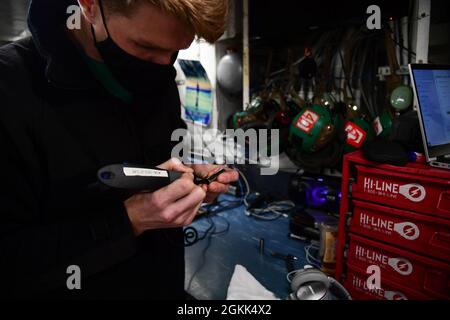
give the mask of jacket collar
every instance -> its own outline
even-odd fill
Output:
[[[32,0],[29,8],[28,17],[28,26],[32,35],[34,43],[40,55],[42,56],[46,63],[45,75],[50,83],[59,88],[67,89],[80,90],[92,89],[98,86],[96,82],[82,58],[82,54],[69,38],[66,32],[66,21],[71,16],[67,12],[68,7],[72,5],[77,5],[77,0]]]

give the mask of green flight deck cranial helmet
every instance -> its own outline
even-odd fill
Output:
[[[255,126],[259,126],[269,120],[271,116],[280,110],[280,106],[278,101],[276,99],[272,98],[266,100],[259,96],[254,96],[252,100],[248,110],[240,112],[234,114],[231,120],[231,124],[234,129],[247,128]]]
[[[361,148],[368,141],[372,140],[375,136],[375,132],[371,124],[361,117],[357,116],[346,121],[344,129],[346,133],[346,142],[344,148],[344,153],[352,152]]]
[[[247,122],[254,121],[253,115],[254,115],[261,111],[262,110],[263,102],[262,98],[259,96],[254,96],[252,99],[248,110],[240,112],[235,113],[232,118],[232,125],[234,129],[236,129],[241,128],[243,124]]]
[[[332,122],[332,120],[329,109],[319,105],[313,105],[313,106],[306,108],[295,118],[290,127],[289,140],[290,144],[299,152],[312,153],[316,152],[324,148],[333,138],[335,132],[335,128]]]
[[[393,119],[390,113],[386,110],[385,110],[380,114],[379,119],[379,126],[382,128],[378,128],[382,130],[380,134],[379,132],[379,137],[386,138],[387,138],[391,135]]]
[[[398,111],[403,111],[408,109],[413,103],[413,94],[412,89],[408,86],[399,86],[392,92],[390,101],[393,108],[394,108]]]

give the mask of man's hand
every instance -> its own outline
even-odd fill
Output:
[[[219,175],[217,179],[209,185],[203,185],[201,186],[206,193],[206,197],[205,202],[211,203],[222,193],[227,193],[229,184],[238,180],[239,174],[234,170],[229,169],[225,166],[212,165],[208,164],[201,164],[197,165],[193,165],[189,166],[194,170],[195,175],[201,178],[206,178],[217,172],[223,168],[227,170],[223,174]]]
[[[171,184],[153,193],[136,195],[125,201],[125,206],[136,236],[138,236],[148,230],[156,229],[175,228],[190,225],[195,217],[199,208],[205,199],[206,193],[204,189],[194,184],[193,169],[185,166],[177,159],[172,159],[167,162],[159,166],[159,168],[172,171],[177,171],[183,173],[182,177]]]

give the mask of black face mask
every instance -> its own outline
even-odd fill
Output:
[[[146,61],[129,54],[119,47],[111,38],[106,22],[102,1],[99,0],[100,9],[104,26],[107,33],[108,39],[97,43],[94,30],[91,25],[91,29],[96,47],[105,63],[120,84],[135,95],[148,95],[153,93],[157,94],[163,92],[173,85],[176,74],[175,68],[171,65],[162,65]],[[176,59],[176,54],[173,59],[174,63]]]

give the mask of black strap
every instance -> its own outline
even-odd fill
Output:
[[[99,1],[99,5],[102,19],[103,23],[104,26],[107,34],[109,38],[111,38],[107,25],[105,16],[104,12],[104,8],[103,5],[102,0],[97,0]]]
[[[106,31],[108,37],[111,38],[108,27],[107,26],[106,20],[104,12],[103,3],[102,5],[102,0],[98,0],[103,24]],[[95,31],[92,24],[91,25],[91,31],[93,38],[95,42],[96,43],[97,43],[97,39],[95,33]]]

